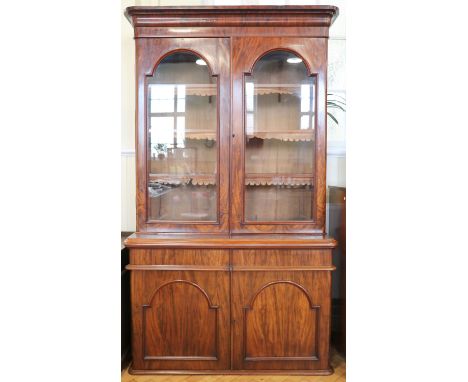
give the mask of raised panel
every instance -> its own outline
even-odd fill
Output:
[[[319,370],[324,371],[329,370],[328,358],[329,346],[330,293],[331,271],[276,271],[272,270],[254,271],[243,271],[239,270],[232,275],[232,288],[233,348],[233,368],[243,370]]]
[[[176,280],[163,285],[155,292],[150,304],[143,306],[143,354],[145,360],[156,359],[163,360],[168,359],[191,360],[203,359],[208,360],[216,360],[218,356],[217,347],[217,338],[218,327],[217,312],[218,306],[212,305],[205,291],[197,284],[184,280]]]
[[[310,295],[302,286],[290,281],[276,281],[265,285],[255,294],[250,305],[244,308],[244,359],[248,361],[256,361],[305,360],[318,360],[317,352],[319,305],[313,305]]]
[[[201,370],[229,368],[229,349],[230,345],[229,334],[229,271],[214,271],[172,270],[162,271],[140,270],[132,269],[132,295],[133,329],[132,337],[133,368],[137,370]]]

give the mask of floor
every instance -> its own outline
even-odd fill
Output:
[[[215,382],[269,382],[327,382],[345,382],[346,378],[346,365],[344,357],[340,354],[336,352],[332,352],[331,363],[335,370],[335,373],[329,376],[264,376],[258,375],[254,376],[242,375],[220,376],[221,375],[201,376],[189,376],[185,375],[179,376],[156,376],[146,375],[138,376],[129,374],[126,368],[122,373],[122,382]]]

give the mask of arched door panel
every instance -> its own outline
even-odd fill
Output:
[[[230,92],[229,39],[177,38],[160,40],[146,39],[137,39],[136,46],[138,72],[137,111],[137,211],[137,231],[145,232],[226,232],[228,228],[228,210],[229,164],[228,155],[229,149],[230,111],[229,98]]]
[[[232,187],[231,228],[234,233],[288,233],[293,232],[324,233],[325,211],[326,112],[326,39],[287,38],[267,38],[243,37],[233,39],[233,71],[232,168],[231,183]]]
[[[330,273],[322,271],[240,271],[234,271],[232,283],[233,349],[233,365],[235,369],[248,370],[292,370],[329,369],[328,358],[329,344],[328,339],[330,307],[329,301]]]
[[[229,368],[230,309],[229,304],[229,273],[225,271],[168,271],[134,270],[132,276],[133,334],[133,368],[137,370],[213,370]]]

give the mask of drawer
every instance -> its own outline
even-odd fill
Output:
[[[253,249],[251,250],[233,250],[232,259],[232,264],[234,268],[239,267],[312,267],[316,266],[321,267],[332,267],[332,251],[327,249],[316,249],[312,250],[304,249],[268,249],[264,250],[260,249]]]
[[[229,250],[221,249],[179,249],[167,248],[165,249],[131,249],[130,256],[130,263],[134,265],[174,265],[183,266],[187,265],[202,266],[206,266],[229,267]]]

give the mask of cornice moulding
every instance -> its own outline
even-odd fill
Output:
[[[340,12],[336,6],[208,6],[186,7],[154,7],[136,6],[126,8],[125,15],[131,24],[135,27],[156,27],[195,26],[200,27],[207,26],[211,27],[216,26],[220,27],[239,26],[319,26],[330,27]]]

